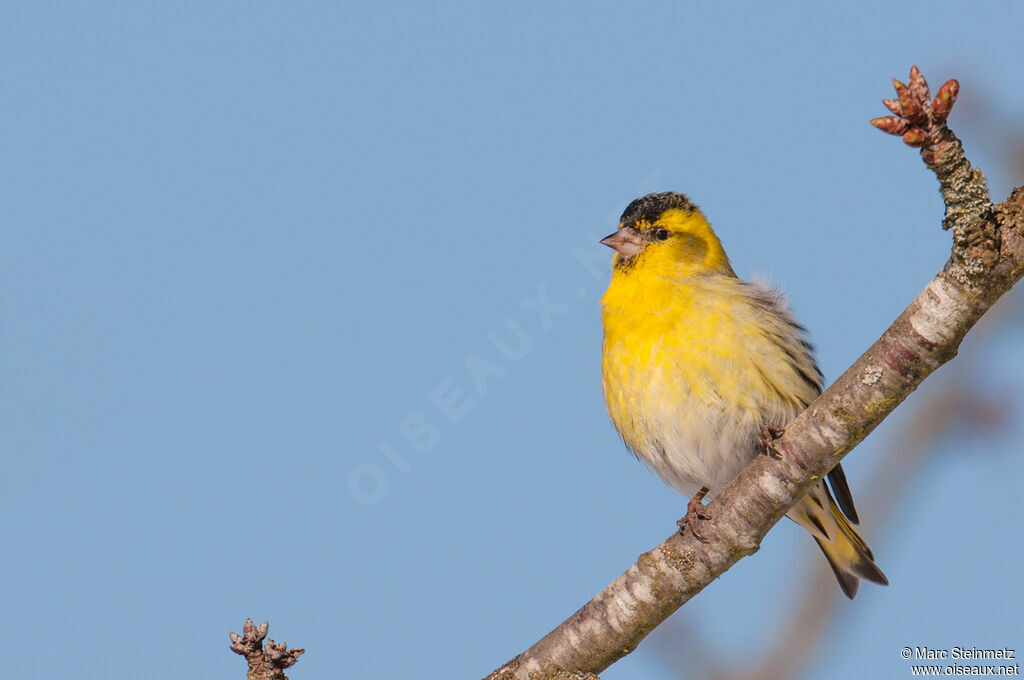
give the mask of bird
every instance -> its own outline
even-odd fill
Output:
[[[775,455],[771,441],[822,391],[823,379],[805,330],[793,317],[780,290],[738,278],[719,239],[701,210],[684,193],[660,192],[637,198],[625,208],[616,231],[600,241],[614,250],[611,280],[600,302],[603,327],[602,385],[609,416],[627,448],[669,485],[690,498],[686,515],[679,524],[704,541],[697,524],[708,517],[702,499],[720,491],[761,451]],[[862,580],[889,585],[867,544],[854,527],[859,521],[843,468],[836,464],[786,515],[810,533],[824,554],[844,594],[852,600]]]

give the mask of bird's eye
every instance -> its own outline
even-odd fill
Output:
[[[655,238],[660,241],[664,241],[668,239],[670,235],[669,231],[663,228],[658,228],[654,233]]]

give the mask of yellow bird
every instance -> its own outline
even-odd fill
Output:
[[[603,341],[603,389],[610,417],[628,448],[667,483],[692,499],[683,521],[698,538],[703,496],[721,491],[776,433],[816,398],[822,389],[822,376],[803,328],[794,321],[779,292],[738,279],[717,236],[700,210],[683,194],[667,192],[647,195],[632,202],[623,214],[617,231],[600,242],[614,249],[612,281],[602,299]],[[852,525],[859,521],[842,468],[837,465],[828,475],[831,491],[823,478],[787,515],[812,534],[824,553],[847,597],[854,598],[861,578],[887,586],[888,580],[873,560],[871,551]]]

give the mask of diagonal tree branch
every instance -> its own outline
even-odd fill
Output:
[[[803,547],[807,560],[797,560],[804,568],[794,578],[801,584],[798,598],[788,604],[785,616],[772,616],[770,626],[776,633],[772,642],[756,657],[738,662],[729,655],[713,655],[697,622],[673,618],[658,628],[652,637],[669,669],[679,678],[707,678],[711,680],[795,680],[813,661],[816,653],[840,616],[853,610],[845,606],[849,602],[836,587],[833,573],[816,561],[813,543]],[[886,448],[890,452],[878,460],[862,485],[864,491],[857,501],[864,510],[861,518],[883,533],[872,531],[872,541],[884,540],[884,532],[899,529],[899,522],[871,522],[871,517],[895,516],[915,484],[921,483],[923,468],[936,464],[939,445],[954,430],[966,430],[976,438],[1006,423],[1007,412],[1002,398],[979,390],[975,381],[968,379],[980,367],[961,353],[952,373],[944,372],[937,390],[934,378],[926,395],[904,419],[900,430]],[[1014,313],[1022,310],[1006,306],[1012,291],[981,319],[971,333],[976,343],[980,336],[1013,322]],[[970,354],[975,359],[987,350],[975,343]]]
[[[785,434],[774,443],[783,457],[758,456],[706,508],[712,517],[701,526],[707,543],[702,545],[689,533],[675,534],[640,558],[608,587],[533,646],[492,673],[487,679],[533,679],[584,677],[599,672],[634,649],[656,626],[740,559],[756,552],[765,534],[787,511],[937,368],[954,357],[965,334],[990,307],[1024,275],[1024,186],[1015,190],[1007,201],[992,207],[982,174],[969,165],[961,144],[944,123],[960,86],[949,80],[931,102],[927,85],[915,66],[908,86],[895,81],[899,98],[885,103],[898,116],[871,121],[882,130],[903,136],[906,144],[921,148],[922,159],[937,175],[947,211],[943,226],[954,231],[953,251],[948,262],[882,336],[832,385],[787,427]]]

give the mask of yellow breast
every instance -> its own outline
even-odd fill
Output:
[[[752,445],[762,422],[785,423],[818,393],[818,376],[809,347],[775,296],[725,273],[697,274],[681,279],[646,276],[644,272],[617,268],[601,304],[604,327],[603,384],[609,414],[628,447],[677,488],[689,494],[693,485],[685,480],[729,480],[755,452]]]

